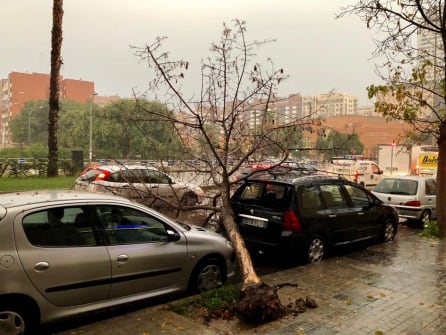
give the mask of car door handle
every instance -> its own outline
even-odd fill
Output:
[[[329,218],[334,218],[338,216],[334,214],[329,214]]]
[[[359,212],[356,214],[360,215],[364,215],[364,212]]]
[[[45,262],[39,262],[35,264],[34,269],[38,272],[42,272],[48,270],[50,266],[49,267],[49,263]]]
[[[129,260],[129,256],[125,254],[121,254],[123,255],[119,255],[117,258],[118,263],[123,264],[121,263],[125,263]]]

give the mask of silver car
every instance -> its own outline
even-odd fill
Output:
[[[159,213],[144,206],[116,196],[78,191],[35,191],[4,194],[0,194],[0,335],[30,334],[41,325],[62,318],[86,312],[171,293],[185,291],[197,292],[209,290],[221,285],[234,274],[234,251],[229,241],[220,235],[196,226],[176,223]]]
[[[95,192],[108,193],[117,195],[142,203],[152,208],[162,208],[169,204],[175,206],[180,204],[184,205],[191,206],[201,203],[204,198],[204,192],[198,185],[174,180],[173,178],[153,167],[137,165],[104,165],[89,170],[75,181],[74,189]]]
[[[426,176],[389,176],[383,178],[375,187],[372,192],[381,200],[386,203],[393,205],[398,211],[399,217],[416,223],[421,227],[425,227],[432,218],[436,218],[436,182],[435,178]]]

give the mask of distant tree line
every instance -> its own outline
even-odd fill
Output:
[[[83,104],[68,100],[62,100],[58,123],[59,159],[70,159],[73,151],[82,151],[84,160],[88,160],[89,156],[90,136],[90,115],[92,118],[93,142],[93,160],[102,159],[129,159],[152,160],[189,159],[194,137],[184,135],[180,137],[182,132],[174,129],[174,125],[167,121],[172,115],[165,105],[155,101],[121,99],[104,107],[100,107],[90,102]],[[15,147],[1,150],[0,157],[8,158],[15,157],[42,158],[47,156],[48,126],[48,103],[44,100],[26,103],[18,116],[9,123]],[[364,147],[357,134],[342,134],[335,131],[331,131],[319,137],[315,145],[315,149],[323,153],[324,160],[335,156],[353,154],[361,154]],[[303,131],[298,127],[280,129],[276,134],[275,143],[288,142],[291,148],[303,148]],[[255,156],[257,160],[267,159],[274,156],[280,150],[277,144],[272,143],[258,148]],[[241,138],[239,142],[243,145],[250,146],[249,140]],[[298,157],[303,159],[308,152],[301,152]],[[218,131],[214,137],[219,138]]]
[[[355,133],[351,134],[345,134],[332,130],[327,135],[321,136],[317,139],[316,144],[316,149],[320,151],[323,157],[328,160],[336,156],[354,155],[358,155],[363,154],[364,146],[360,140],[358,134]]]
[[[73,150],[82,151],[85,160],[89,158],[90,134],[90,121],[92,121],[93,154],[95,159],[107,158],[136,159],[144,159],[148,160],[181,158],[182,148],[181,140],[173,129],[171,124],[153,115],[167,114],[172,113],[167,110],[166,106],[158,102],[151,102],[144,100],[133,100],[121,99],[104,107],[100,107],[89,102],[82,104],[72,101],[62,100],[58,123],[58,141],[60,158],[68,158]],[[48,101],[43,100],[26,103],[19,115],[10,122],[10,126],[13,142],[17,144],[16,148],[1,150],[3,158],[7,153],[10,157],[18,154],[29,157],[45,157],[48,138]],[[146,113],[151,110],[155,113]]]

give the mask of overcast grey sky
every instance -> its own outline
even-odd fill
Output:
[[[379,83],[379,78],[374,74],[375,60],[371,58],[374,47],[371,34],[357,17],[347,17],[336,21],[335,16],[343,5],[353,4],[357,0],[126,0],[64,0],[63,37],[62,53],[63,61],[62,75],[67,78],[95,81],[95,90],[100,95],[118,95],[129,98],[134,90],[139,94],[146,90],[150,75],[146,65],[140,62],[128,45],[143,46],[159,36],[168,36],[166,48],[171,51],[172,58],[190,60],[192,71],[199,68],[201,60],[207,57],[210,43],[219,39],[223,22],[229,23],[233,19],[245,20],[247,24],[247,36],[249,40],[277,39],[262,50],[262,58],[271,57],[277,68],[282,67],[291,77],[280,86],[279,95],[284,96],[294,93],[310,95],[334,91],[355,95],[359,100],[359,105],[370,105],[365,88],[372,83]],[[6,78],[11,71],[50,73],[51,26],[52,22],[52,0],[0,0],[0,56],[0,78]],[[189,86],[200,85],[198,79]]]

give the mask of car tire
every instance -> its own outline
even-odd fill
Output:
[[[417,223],[420,228],[424,228],[428,226],[430,222],[431,218],[431,215],[429,211],[425,210],[421,213],[421,214],[419,219]]]
[[[198,202],[198,198],[196,194],[192,193],[185,193],[181,199],[181,203],[182,205],[187,207],[190,206],[195,206]]]
[[[305,253],[305,258],[306,262],[310,263],[314,263],[319,262],[325,257],[326,253],[326,244],[324,239],[320,236],[314,236],[308,241]]]
[[[394,240],[396,233],[396,224],[391,219],[387,219],[385,222],[381,240],[383,242],[389,242]]]
[[[18,302],[10,302],[0,303],[0,334],[9,335],[31,335],[36,329],[37,324],[37,320],[33,316],[32,312],[26,309],[24,303],[23,306]]]
[[[189,282],[189,291],[193,293],[199,293],[208,291],[219,287],[223,285],[226,281],[226,269],[224,265],[221,261],[213,257],[205,259],[198,263],[193,272]]]

